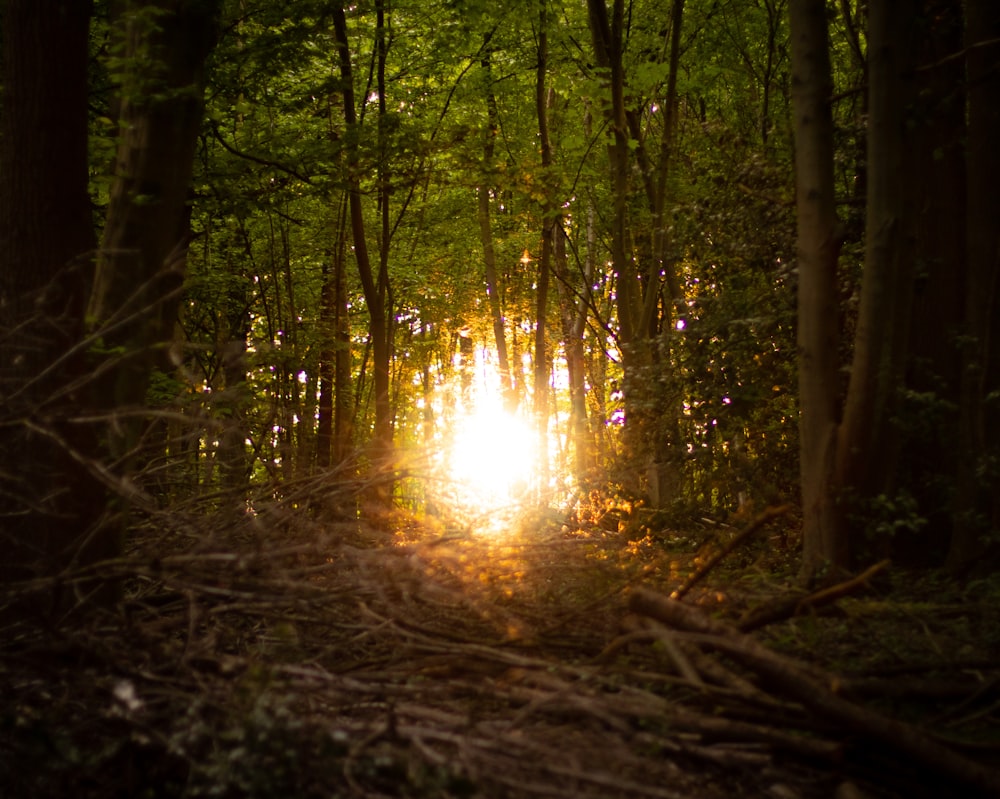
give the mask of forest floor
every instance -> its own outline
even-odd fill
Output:
[[[7,797],[647,797],[654,799],[953,797],[1000,796],[1000,584],[987,581],[959,584],[930,572],[908,573],[882,563],[860,578],[808,594],[796,587],[797,521],[787,508],[727,524],[698,520],[665,526],[652,514],[595,501],[569,510],[526,510],[461,525],[367,512],[364,524],[308,499],[312,491],[256,503],[252,514],[194,505],[138,520],[129,556],[98,568],[124,585],[122,606],[61,624],[5,623],[0,640],[0,795]],[[52,588],[20,585],[17,599]]]

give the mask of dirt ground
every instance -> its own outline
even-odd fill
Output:
[[[240,515],[194,511],[146,520],[126,558],[99,567],[125,585],[122,606],[42,625],[21,619],[6,624],[0,641],[0,794],[7,797],[599,797],[831,799],[1000,796],[1000,581],[956,583],[932,572],[907,573],[882,563],[863,580],[833,582],[810,593],[795,587],[795,518],[777,513],[706,570],[740,533],[740,527],[695,520],[681,530],[591,513],[525,511],[456,526],[391,512],[361,523],[285,502]],[[52,586],[17,586],[18,600]]]

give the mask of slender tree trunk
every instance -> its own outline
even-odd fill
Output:
[[[320,375],[318,417],[317,422],[316,464],[319,469],[329,469],[332,460],[338,462],[344,453],[335,451],[336,432],[338,428],[337,410],[343,410],[342,403],[336,402],[342,388],[337,380],[341,348],[346,346],[349,356],[350,341],[342,342],[339,322],[346,309],[340,306],[340,289],[345,279],[347,199],[343,196],[334,215],[332,259],[325,269],[321,295],[321,308],[320,312],[323,346],[320,356]]]
[[[794,118],[797,215],[799,392],[800,404],[800,462],[803,516],[803,577],[809,577],[825,563],[846,569],[849,562],[846,538],[838,523],[833,486],[837,426],[838,342],[837,266],[840,243],[834,196],[833,147],[833,126],[830,99],[832,92],[825,0],[797,0],[790,4],[792,91]]]
[[[626,458],[630,461],[636,489],[644,486],[654,504],[665,504],[675,492],[675,481],[669,469],[675,437],[673,420],[678,415],[663,371],[670,368],[669,346],[659,348],[657,340],[661,327],[668,330],[670,309],[664,310],[664,284],[672,303],[680,298],[681,290],[674,265],[668,256],[669,242],[665,215],[668,183],[676,124],[677,82],[684,0],[673,0],[671,6],[668,53],[668,82],[662,104],[663,122],[658,161],[651,158],[646,148],[639,114],[626,108],[625,63],[625,4],[620,0],[613,1],[610,16],[604,0],[589,0],[588,9],[596,62],[608,71],[611,101],[606,113],[614,143],[610,149],[614,206],[612,234],[612,259],[615,271],[619,334],[619,347],[622,355]],[[653,221],[641,280],[635,259],[629,253],[628,207],[630,156],[632,149]]]
[[[612,141],[609,145],[613,207],[611,234],[612,263],[615,275],[615,290],[618,326],[618,344],[622,360],[625,413],[624,435],[626,460],[633,466],[630,489],[641,490],[641,461],[650,441],[648,420],[643,412],[642,389],[649,376],[649,343],[643,335],[642,318],[642,291],[635,262],[629,253],[628,198],[630,189],[629,170],[629,130],[625,104],[624,47],[624,0],[614,0],[610,16],[604,0],[588,0],[589,18],[596,63],[607,71],[610,102],[605,112]]]
[[[496,140],[499,129],[499,116],[492,84],[491,57],[492,50],[488,35],[483,48],[481,64],[487,78],[488,85],[486,98],[488,117],[488,126],[484,143],[483,162],[483,178],[478,188],[478,199],[477,214],[485,267],[486,285],[490,307],[505,407],[512,412],[517,404],[517,394],[510,366],[506,343],[506,332],[500,293],[491,219],[491,182],[489,178],[492,171]]]
[[[555,232],[555,240],[553,244],[553,268],[557,277],[556,286],[559,296],[561,329],[566,365],[570,408],[568,441],[573,454],[573,472],[578,479],[583,479],[592,465],[593,457],[593,447],[587,424],[584,334],[588,312],[586,297],[592,275],[590,253],[580,273],[574,276],[570,271],[567,252],[567,237],[561,225]]]
[[[390,218],[390,200],[392,192],[392,178],[389,167],[390,157],[386,126],[387,102],[386,68],[389,42],[384,0],[376,0],[376,87],[378,98],[378,147],[377,190],[380,221],[379,250],[379,269],[377,279],[377,291],[383,299],[383,340],[381,350],[375,349],[376,413],[375,436],[378,448],[383,457],[387,459],[392,448],[395,415],[391,400],[391,368],[395,322],[394,305],[388,270],[392,233]]]
[[[549,484],[550,470],[548,433],[549,429],[549,382],[550,366],[546,343],[548,299],[554,236],[561,233],[557,200],[551,185],[552,155],[548,113],[552,98],[547,87],[548,52],[548,17],[547,0],[539,0],[539,21],[536,78],[536,113],[538,125],[542,175],[547,184],[543,209],[543,221],[536,293],[536,320],[534,350],[534,410],[537,434],[537,451],[540,488],[544,491]]]
[[[231,287],[225,340],[218,342],[217,349],[221,362],[223,390],[213,403],[222,418],[223,427],[219,435],[218,455],[221,485],[226,490],[237,495],[245,492],[248,481],[247,437],[246,416],[249,399],[247,388],[247,341],[251,325],[245,289],[237,282]]]
[[[1000,308],[998,304],[1000,285],[1000,234],[996,225],[1000,214],[1000,152],[996,149],[1000,136],[1000,73],[997,69],[996,43],[1000,36],[1000,5],[990,0],[966,0],[966,30],[968,98],[968,128],[967,159],[968,193],[966,228],[968,262],[960,396],[959,459],[954,531],[947,559],[947,568],[956,573],[969,570],[983,553],[988,537],[996,543],[1000,522],[1000,428],[995,407],[1000,385]]]
[[[650,338],[655,338],[662,327],[660,347],[651,352],[656,374],[652,388],[652,406],[659,409],[654,441],[647,469],[648,492],[653,507],[666,507],[678,494],[678,455],[676,451],[680,434],[676,420],[680,417],[680,392],[675,388],[677,381],[673,378],[674,350],[676,339],[674,328],[676,308],[684,299],[674,260],[670,255],[667,215],[668,182],[673,166],[673,153],[677,127],[678,105],[677,79],[679,69],[684,0],[674,0],[671,8],[667,87],[662,105],[663,123],[651,208],[653,222],[652,241],[652,269],[648,272],[643,309],[642,329],[648,330]],[[657,318],[661,281],[666,281],[667,301],[661,312],[663,318]]]
[[[336,315],[335,320],[336,338],[336,356],[335,361],[333,455],[334,463],[341,464],[347,459],[352,449],[354,424],[356,415],[353,399],[352,346],[348,283],[345,252],[346,241],[343,241],[335,275],[335,291]]]
[[[332,9],[339,57],[345,120],[349,138],[347,176],[351,225],[355,256],[369,315],[371,348],[372,352],[375,408],[375,460],[384,463],[389,457],[392,445],[392,425],[390,395],[390,347],[386,308],[387,280],[381,267],[377,276],[373,268],[367,244],[362,191],[358,165],[359,157],[355,129],[358,124],[353,84],[353,71],[344,8],[338,4]]]

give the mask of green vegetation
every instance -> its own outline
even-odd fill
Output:
[[[396,0],[346,4],[314,0],[1,0],[0,112],[0,676],[15,689],[0,704],[0,782],[12,795],[321,796],[808,796],[989,794],[996,785],[997,575],[1000,565],[1000,341],[995,221],[1000,217],[1000,75],[995,71],[1000,5],[986,0],[669,0]]]

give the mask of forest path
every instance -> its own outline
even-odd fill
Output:
[[[486,533],[444,529],[396,512],[365,523],[320,519],[299,513],[277,520],[267,514],[211,527],[214,534],[152,557],[152,542],[115,567],[129,576],[125,611],[51,634],[21,630],[4,645],[1,676],[14,688],[2,708],[7,723],[0,775],[11,796],[59,795],[73,786],[76,796],[136,795],[148,788],[160,796],[655,797],[663,799],[973,796],[997,776],[988,766],[998,670],[972,661],[994,653],[999,635],[978,636],[978,651],[940,649],[937,660],[967,665],[950,673],[920,671],[898,705],[886,706],[885,688],[842,674],[843,700],[880,718],[903,711],[915,722],[950,712],[951,734],[969,732],[980,748],[931,743],[983,773],[956,779],[949,763],[913,762],[909,750],[875,738],[863,722],[850,726],[788,689],[787,680],[813,680],[817,692],[829,691],[834,668],[877,664],[872,632],[907,641],[906,615],[941,647],[958,647],[955,606],[945,626],[911,600],[904,607],[869,591],[843,615],[801,617],[754,634],[790,670],[766,673],[742,656],[751,646],[728,631],[692,630],[635,605],[637,596],[663,602],[708,550],[735,535],[732,528],[702,526],[691,534],[576,522],[548,513],[517,514]],[[695,619],[735,620],[745,608],[789,589],[778,567],[787,554],[769,534],[733,557],[730,570],[713,574],[683,600]],[[986,606],[963,621],[968,640],[1000,620]],[[39,765],[29,777],[19,762]]]

